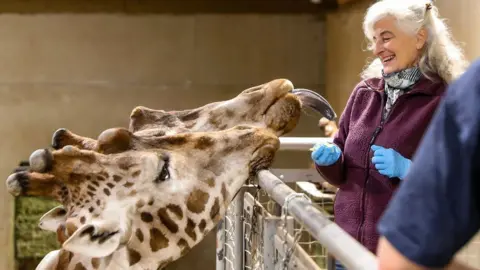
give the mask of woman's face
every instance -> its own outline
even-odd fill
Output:
[[[400,29],[395,18],[390,16],[386,16],[374,24],[373,53],[378,57],[379,57],[383,65],[384,71],[386,74],[398,71],[414,66],[419,58],[422,49],[426,40],[426,33],[423,29],[415,35],[411,35]]]

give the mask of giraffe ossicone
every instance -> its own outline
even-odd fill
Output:
[[[36,269],[116,269],[160,269],[183,256],[194,246],[199,243],[224,215],[228,205],[245,182],[260,170],[269,168],[279,146],[279,136],[286,134],[294,129],[304,108],[309,106],[331,120],[336,116],[332,108],[325,99],[316,93],[305,89],[294,89],[292,83],[285,79],[277,79],[245,90],[230,100],[210,103],[196,109],[179,111],[167,111],[138,107],[131,112],[129,128],[113,128],[105,130],[96,139],[80,136],[66,129],[58,129],[52,137],[52,149],[42,149],[32,152],[29,165],[24,164],[6,179],[8,191],[15,196],[37,196],[57,200],[61,205],[47,212],[39,221],[40,228],[55,232],[62,248],[48,254]]]

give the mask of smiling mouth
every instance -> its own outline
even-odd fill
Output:
[[[382,61],[384,63],[388,63],[394,59],[396,57],[394,56],[388,56],[390,57],[383,58]]]

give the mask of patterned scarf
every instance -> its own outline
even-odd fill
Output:
[[[406,92],[418,81],[421,76],[420,68],[416,67],[405,69],[398,72],[387,74],[382,73],[383,77],[385,81],[385,92],[387,95],[387,100],[383,116],[383,120],[387,117],[391,109],[397,98]]]

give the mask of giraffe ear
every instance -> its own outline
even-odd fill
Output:
[[[63,248],[71,252],[80,254],[91,257],[104,257],[109,255],[115,251],[120,244],[122,234],[117,222],[111,222],[101,221],[89,224],[86,224],[81,227],[70,237],[63,243]]]
[[[40,218],[39,223],[38,225],[40,229],[49,231],[56,232],[58,227],[61,225],[65,224],[67,211],[65,210],[63,206],[60,205],[52,209],[46,213]]]

